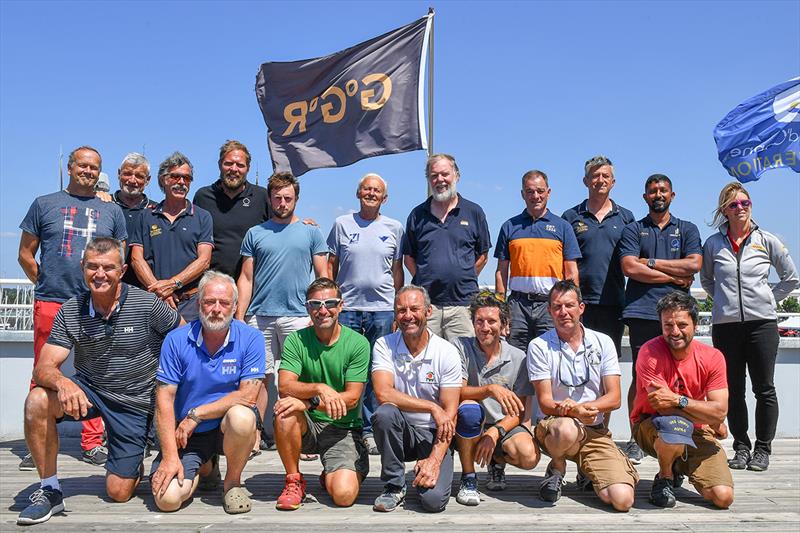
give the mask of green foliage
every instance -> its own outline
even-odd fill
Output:
[[[800,313],[800,303],[796,297],[788,297],[778,304],[777,308],[779,312],[796,313]]]
[[[709,295],[706,299],[698,301],[698,310],[701,312],[711,312],[713,307],[713,300]]]

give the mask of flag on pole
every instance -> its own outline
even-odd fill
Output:
[[[346,166],[367,157],[424,149],[427,145],[423,108],[425,58],[433,15],[430,14],[410,24],[326,57],[290,62],[269,62],[261,65],[256,81],[256,96],[268,129],[268,142],[274,169],[278,171],[289,171],[298,176],[311,169]]]
[[[717,147],[719,159],[730,175],[743,183],[759,179],[765,171],[776,168],[790,168],[800,174],[800,76],[776,86],[745,101],[730,112],[718,123],[713,132]]]

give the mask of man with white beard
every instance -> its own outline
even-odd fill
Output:
[[[459,168],[453,156],[446,154],[437,154],[429,157],[426,166],[426,177],[432,193],[427,200],[413,209],[408,218],[403,243],[404,264],[412,276],[412,284],[423,287],[428,291],[433,308],[427,325],[434,333],[449,340],[464,336],[473,337],[474,332],[468,306],[478,291],[478,276],[487,262],[491,241],[485,214],[480,206],[464,198],[457,192],[456,185],[460,178]]]
[[[265,371],[265,347],[260,331],[234,319],[239,293],[231,276],[214,271],[207,271],[199,282],[199,319],[170,333],[163,343],[156,379],[156,416],[161,452],[153,463],[150,481],[156,504],[161,511],[175,511],[194,494],[201,477],[218,479],[219,471],[215,457],[223,452],[227,460],[224,488],[223,508],[231,514],[248,512],[251,507],[249,496],[241,485],[241,475],[249,455],[258,418],[255,403]]]

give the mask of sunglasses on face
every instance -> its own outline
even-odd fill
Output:
[[[746,209],[752,207],[752,201],[747,199],[739,200],[731,202],[727,207],[730,210],[734,210],[741,206],[741,207]]]
[[[310,299],[306,301],[306,305],[312,310],[318,310],[323,306],[328,309],[333,309],[337,307],[343,300],[339,298],[331,298],[326,300]]]

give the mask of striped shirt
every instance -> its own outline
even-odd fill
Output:
[[[153,393],[161,346],[165,335],[179,324],[180,318],[176,311],[152,294],[123,283],[118,305],[107,320],[95,313],[90,292],[81,293],[65,302],[55,317],[48,344],[75,350],[74,363],[76,376],[82,383],[116,401],[144,411],[153,412]]]

